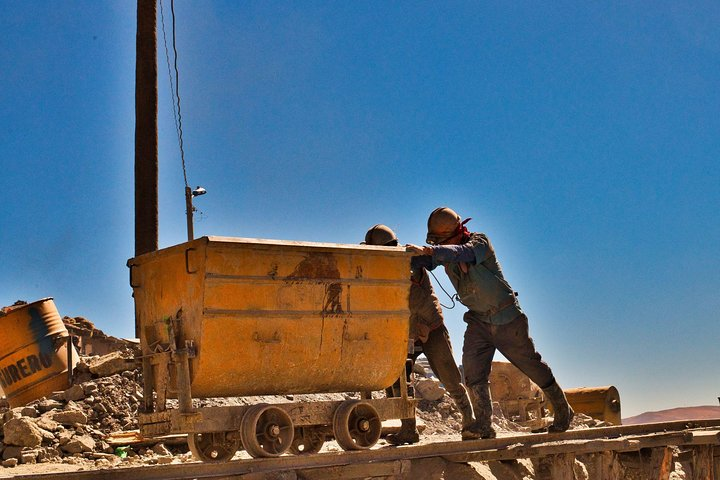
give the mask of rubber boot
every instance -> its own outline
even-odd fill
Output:
[[[469,386],[469,393],[475,415],[475,419],[472,423],[462,430],[462,440],[486,439],[495,438],[497,434],[492,426],[492,402],[490,388],[489,384],[484,384]]]
[[[543,390],[547,398],[552,403],[554,414],[554,418],[553,422],[548,428],[548,433],[557,433],[567,431],[574,416],[574,412],[569,404],[563,391],[556,381],[553,384]]]
[[[414,444],[419,442],[419,434],[416,427],[416,420],[413,418],[409,419],[401,419],[401,427],[397,434],[389,434],[386,438],[387,442],[393,445],[397,446],[405,444]]]
[[[455,404],[462,416],[462,429],[464,430],[468,428],[475,420],[473,413],[473,408],[467,391],[462,384],[463,394],[458,396],[453,397]]]

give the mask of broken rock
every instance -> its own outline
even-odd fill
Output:
[[[37,463],[38,456],[39,452],[38,450],[28,449],[24,449],[21,453],[20,459],[20,463],[25,464],[32,464]]]
[[[37,411],[34,407],[26,406],[21,409],[21,415],[25,417],[30,417],[34,418],[38,416],[38,412]]]
[[[152,447],[152,451],[156,454],[160,456],[172,456],[172,453],[166,448],[164,444],[160,443],[158,444],[157,444]]]
[[[89,368],[90,372],[101,377],[106,377],[129,370],[133,370],[135,367],[135,362],[133,358],[125,358],[122,352],[114,352],[95,359],[90,363]]]
[[[445,390],[440,384],[437,380],[428,378],[427,379],[423,379],[417,382],[415,386],[415,391],[424,399],[432,401],[436,401],[442,399],[445,394]]]
[[[52,420],[61,424],[71,426],[77,424],[86,424],[88,420],[87,416],[83,412],[79,410],[65,410],[56,412],[52,416]]]
[[[59,431],[60,424],[52,419],[49,415],[53,415],[45,413],[39,418],[35,420],[36,425],[42,429],[52,432]]]
[[[60,409],[64,406],[61,402],[54,400],[49,399],[45,399],[40,401],[37,405],[37,407],[40,412],[48,412],[54,409]]]
[[[65,430],[63,431],[62,431],[57,434],[57,438],[60,446],[64,446],[65,445],[71,440],[74,435],[74,432],[70,430]]]
[[[68,389],[64,391],[64,399],[67,401],[78,401],[84,399],[86,395],[84,390],[81,385],[74,385]]]
[[[3,425],[4,437],[4,443],[8,445],[13,445],[23,447],[34,447],[39,446],[42,442],[43,434],[39,427],[31,420],[26,417],[12,419]]]
[[[14,419],[22,417],[22,413],[21,412],[22,408],[21,407],[17,407],[15,408],[10,410],[4,413],[3,416],[2,420],[3,422],[7,422],[11,420],[12,419]]]
[[[18,446],[6,446],[3,452],[2,459],[4,460],[13,459],[20,460],[22,453],[24,447]]]
[[[65,452],[71,454],[87,452],[90,452],[94,450],[96,445],[94,439],[88,435],[77,435],[69,439],[71,440],[60,448]]]
[[[82,385],[83,390],[86,396],[87,395],[92,395],[93,393],[98,391],[98,388],[96,384],[92,382],[87,382]]]

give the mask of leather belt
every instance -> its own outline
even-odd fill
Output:
[[[513,294],[513,296],[502,302],[496,307],[494,307],[486,311],[482,312],[477,312],[478,315],[488,317],[492,316],[516,303],[516,298]]]

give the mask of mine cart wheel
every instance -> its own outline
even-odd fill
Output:
[[[337,409],[334,415],[333,426],[334,435],[339,445],[345,450],[355,450],[368,449],[374,445],[380,437],[382,428],[381,421],[378,412],[370,403],[357,400],[350,400],[342,403]]]
[[[325,435],[319,430],[308,427],[298,427],[295,430],[290,452],[296,455],[314,454],[320,451],[325,441]]]
[[[275,457],[281,455],[291,447],[294,434],[294,429],[291,418],[283,409],[270,405],[258,404],[249,408],[242,419],[241,428],[241,437],[244,448],[253,458],[264,457]]]
[[[240,441],[233,432],[211,432],[209,433],[189,433],[187,439],[190,450],[195,458],[205,462],[224,462],[230,460],[240,447]]]

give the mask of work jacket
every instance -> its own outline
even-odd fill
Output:
[[[523,314],[517,301],[516,294],[505,279],[491,243],[487,236],[481,233],[470,233],[468,241],[462,246],[471,248],[475,260],[467,262],[448,261],[447,256],[443,255],[443,246],[434,247],[433,261],[443,265],[451,282],[455,288],[461,303],[468,307],[469,311],[465,321],[474,319],[497,325],[506,324]]]
[[[418,340],[424,343],[427,339],[430,332],[443,324],[443,318],[440,303],[438,298],[435,294],[427,271],[422,266],[413,266],[411,278],[412,283],[410,291],[409,301],[410,319],[410,338],[417,341]]]

